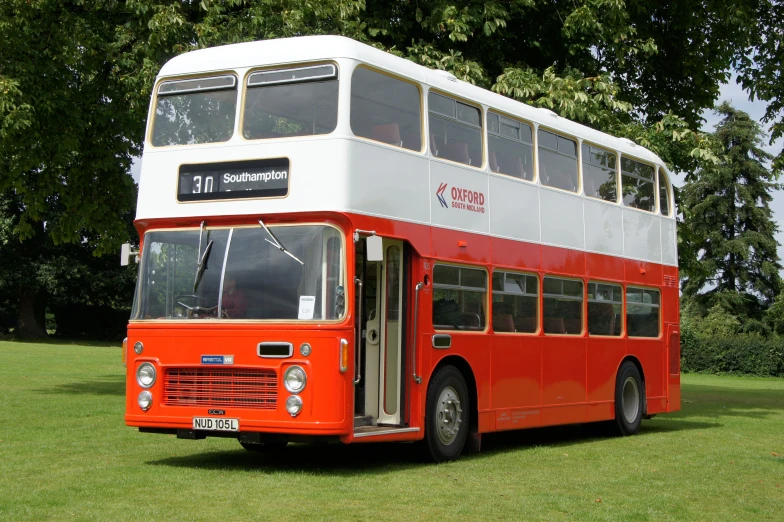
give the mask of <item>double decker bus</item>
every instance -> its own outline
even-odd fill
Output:
[[[178,438],[232,437],[251,452],[280,448],[293,441],[418,441],[435,462],[456,458],[466,446],[478,450],[485,432],[604,420],[626,435],[637,433],[643,418],[680,409],[678,280],[674,202],[665,164],[647,149],[507,98],[354,41],[337,36],[313,36],[228,45],[185,53],[164,64],[154,87],[140,177],[136,226],[141,239],[139,277],[124,355],[127,366],[126,423],[144,432],[176,434]]]

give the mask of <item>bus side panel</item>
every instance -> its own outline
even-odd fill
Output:
[[[497,334],[492,337],[492,409],[540,407],[541,403],[541,362],[542,356],[541,337],[533,335],[507,334]]]
[[[587,399],[589,403],[614,402],[617,370],[626,354],[626,341],[620,337],[615,338],[609,337],[588,337],[587,342],[588,349],[587,368]]]
[[[584,337],[560,335],[542,337],[542,389],[543,419],[545,424],[558,424],[579,423],[585,421],[586,383],[586,341]],[[558,406],[555,408],[548,408],[548,406]]]

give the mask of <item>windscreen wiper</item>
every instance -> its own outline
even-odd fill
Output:
[[[286,254],[304,266],[303,262],[287,250],[279,241],[276,237],[263,222],[261,219],[257,219],[259,223],[273,240],[271,241],[265,237],[265,241],[266,241],[282,252]]]
[[[203,220],[200,225],[200,230],[199,243],[197,255],[197,270],[194,282],[193,291],[195,294],[203,275],[204,272],[207,267],[207,263],[213,244],[213,240],[209,241],[202,255],[201,250],[201,246],[204,226],[205,222]]]

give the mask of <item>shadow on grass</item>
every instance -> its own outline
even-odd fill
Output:
[[[349,475],[368,472],[378,473],[397,471],[420,466],[427,461],[423,459],[418,444],[402,443],[389,443],[344,445],[339,443],[321,444],[292,444],[282,450],[267,454],[248,453],[237,444],[237,451],[215,451],[149,461],[148,465],[261,472],[312,473],[316,474]],[[528,449],[539,446],[571,446],[594,443],[599,439],[615,438],[611,431],[599,425],[571,425],[485,434],[482,438],[482,451],[475,458],[485,457],[495,454]],[[639,436],[682,430],[703,430],[720,426],[721,424],[679,420],[649,426],[644,424]]]
[[[675,419],[691,418],[718,419],[722,417],[742,417],[761,420],[784,411],[784,389],[772,388],[743,388],[688,384],[682,386],[682,396],[681,411],[665,417]]]
[[[65,384],[56,385],[50,388],[46,388],[35,390],[39,393],[44,394],[81,394],[107,396],[121,396],[125,395],[125,375],[104,375],[88,381],[82,381]]]

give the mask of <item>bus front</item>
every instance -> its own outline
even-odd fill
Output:
[[[265,67],[246,64],[216,72],[193,72],[195,60],[188,56],[165,65],[154,89],[142,166],[136,224],[141,240],[138,281],[127,341],[126,423],[144,432],[176,434],[179,438],[235,437],[249,450],[280,446],[290,440],[319,438],[345,439],[353,427],[353,330],[347,298],[349,221],[342,213],[331,211],[337,180],[324,165],[337,165],[338,65],[333,61]],[[216,50],[208,50],[204,60],[222,61]]]

